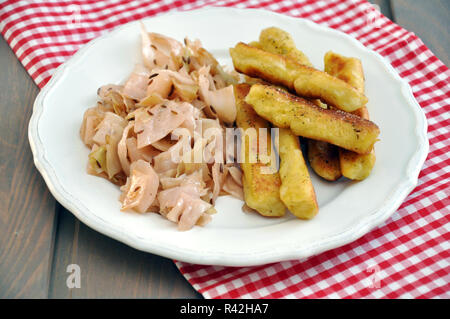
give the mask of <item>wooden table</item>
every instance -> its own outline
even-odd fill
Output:
[[[52,197],[39,173],[34,166],[27,136],[27,128],[34,100],[39,91],[2,37],[0,44],[0,200],[1,207],[0,212],[0,298],[201,298],[178,271],[171,260],[136,250],[92,230],[77,220]],[[407,29],[416,33],[425,43],[445,64],[449,65],[450,42],[448,37],[450,6],[450,0],[386,0],[373,2],[378,4],[385,15]],[[78,264],[81,269],[81,289],[68,289],[66,283],[68,275],[66,271],[69,264]]]

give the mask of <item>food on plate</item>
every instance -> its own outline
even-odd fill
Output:
[[[355,180],[363,180],[369,176],[375,163],[376,159],[375,153],[373,149],[369,154],[360,154],[350,151],[343,149],[339,149],[339,154],[340,164],[342,175],[350,179]]]
[[[298,64],[294,61],[285,58],[279,55],[268,52],[251,46],[244,43],[240,42],[234,48],[230,48],[230,53],[236,71],[243,73],[251,77],[260,78],[273,84],[284,86],[289,89],[294,89],[293,85],[296,78],[296,67]]]
[[[85,110],[79,136],[90,151],[87,161],[87,172],[120,186],[122,210],[140,213],[157,213],[176,224],[179,230],[188,230],[197,225],[202,226],[208,223],[216,211],[214,207],[219,195],[230,195],[244,201],[243,211],[255,211],[266,217],[283,217],[287,209],[300,219],[312,219],[319,211],[314,189],[300,145],[299,135],[307,139],[308,159],[315,173],[331,182],[343,176],[361,181],[368,176],[375,162],[373,147],[380,132],[378,126],[369,120],[364,92],[364,75],[360,60],[329,52],[325,56],[325,72],[315,69],[305,54],[297,48],[291,34],[274,26],[261,31],[258,41],[247,44],[241,42],[229,50],[235,70],[227,70],[196,40],[184,39],[184,43],[158,33],[149,33],[141,24],[141,43],[142,65],[137,63],[124,84],[108,84],[98,88],[98,105]],[[237,146],[233,143],[236,136],[240,141]]]
[[[319,98],[328,104],[345,111],[350,112],[354,111],[364,106],[368,101],[365,96],[350,85],[345,82],[326,73],[305,65],[301,64],[289,57],[285,57],[281,55],[268,52],[241,42],[229,50],[232,58],[234,66],[237,71],[253,77],[260,77],[269,82],[285,86],[289,89],[294,89],[300,95],[310,98]]]
[[[304,99],[273,87],[259,84],[254,84],[244,100],[253,107],[256,113],[276,126],[282,128],[289,128],[297,135],[327,142],[361,154],[366,154],[370,152],[379,134],[379,129],[377,125],[370,121],[348,113],[339,110],[323,109]]]
[[[141,37],[143,64],[137,64],[123,85],[108,84],[98,89],[98,104],[85,112],[80,131],[81,140],[91,149],[88,161],[88,173],[102,177],[120,186],[122,210],[133,210],[140,213],[156,212],[177,224],[180,230],[187,230],[196,225],[203,225],[210,221],[218,195],[228,194],[243,200],[242,175],[237,164],[225,162],[222,146],[225,135],[225,129],[235,121],[236,113],[233,85],[238,79],[236,72],[226,72],[209,52],[202,47],[199,40],[191,41],[186,38],[184,44],[161,34],[147,32],[142,25]]]
[[[290,129],[281,128],[279,131],[279,145],[281,186],[280,189],[280,198],[290,211],[297,217],[303,219],[311,219],[318,213],[318,206],[315,193],[308,171],[300,146],[298,137],[292,133]]]
[[[336,146],[326,142],[316,140],[308,139],[307,144],[307,154],[308,160],[312,168],[316,174],[325,179],[329,181],[335,181],[342,176],[341,171],[339,159],[339,152]]]
[[[324,68],[325,72],[346,82],[360,92],[364,94],[365,79],[361,61],[356,58],[346,57],[328,50],[324,57]]]
[[[257,115],[250,105],[244,101],[250,87],[246,84],[240,84],[235,86],[235,90],[237,114],[236,122],[238,127],[245,131],[252,128],[256,130],[256,138],[252,141],[250,135],[241,134],[241,149],[243,160],[240,164],[243,172],[243,182],[244,198],[247,206],[255,210],[263,216],[278,217],[284,215],[286,208],[280,198],[280,188],[281,182],[279,172],[269,173],[262,170],[269,167],[271,163],[262,163],[259,156],[254,163],[250,158],[251,149],[257,155],[261,155],[259,151],[259,128],[264,128],[268,129],[270,127],[268,122]],[[267,151],[271,154],[275,151],[272,149],[271,136],[268,131],[266,135],[267,143]]]
[[[324,67],[326,72],[346,82],[362,93],[364,93],[364,74],[361,61],[358,58],[346,57],[330,51],[324,55]],[[350,151],[342,149],[339,149],[339,153],[340,165],[343,176],[355,180],[363,180],[369,175],[375,163],[376,159],[374,149],[368,154],[360,154]],[[365,119],[369,120],[369,114],[367,108],[365,106],[351,113]]]
[[[307,141],[307,156],[310,164],[315,173],[321,177],[329,181],[333,181],[337,180],[342,176],[339,159],[338,147],[329,143],[317,140],[309,139]],[[311,101],[311,102],[320,107],[328,110],[328,105],[322,103],[319,99],[315,99]]]
[[[298,50],[292,37],[289,33],[279,28],[275,27],[270,27],[262,30],[259,37],[259,41],[256,45],[256,47],[265,51],[291,58],[292,59],[297,62],[309,66],[313,66],[305,54],[300,50]]]
[[[342,176],[340,167],[338,149],[337,147],[331,144],[317,140],[307,139],[307,156],[312,169],[320,176],[325,179],[330,181],[334,181],[338,179]],[[270,27],[261,31],[259,38],[259,42],[254,42],[249,45],[251,45],[268,52],[281,55],[302,64],[312,67],[311,63],[305,54],[297,48],[291,35],[285,31],[275,27]],[[323,108],[329,107],[319,99],[313,99],[311,102]]]
[[[352,112],[364,106],[368,101],[366,97],[355,89],[343,81],[326,73],[310,67],[302,66],[299,69],[298,76],[294,82],[294,87],[297,94],[307,97],[314,98],[319,98],[328,104],[346,112]]]

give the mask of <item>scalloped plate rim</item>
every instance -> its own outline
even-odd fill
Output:
[[[136,249],[152,253],[181,261],[200,264],[231,266],[251,266],[287,260],[306,258],[351,242],[361,237],[371,230],[385,221],[396,211],[406,197],[415,187],[418,181],[418,176],[428,153],[427,123],[425,115],[413,96],[412,91],[408,83],[400,77],[390,64],[379,54],[367,48],[354,38],[340,31],[326,27],[305,19],[292,17],[261,9],[243,9],[216,7],[210,7],[191,11],[177,11],[168,13],[163,16],[215,11],[234,11],[238,14],[256,13],[272,15],[277,18],[293,20],[310,28],[328,32],[338,37],[342,37],[367,54],[371,54],[383,64],[393,79],[398,83],[403,95],[415,117],[416,125],[415,133],[418,143],[416,151],[408,163],[406,176],[395,192],[386,200],[384,205],[373,211],[364,218],[341,232],[333,236],[329,236],[315,244],[304,247],[296,245],[291,245],[278,250],[258,251],[253,254],[236,254],[225,256],[218,254],[200,255],[198,250],[187,251],[183,249],[182,253],[174,247],[158,246],[133,234],[121,233],[105,220],[91,213],[89,209],[66,192],[58,180],[52,167],[45,157],[44,147],[39,136],[38,124],[44,108],[43,101],[58,81],[69,71],[71,66],[86,55],[91,47],[102,40],[112,36],[138,21],[129,22],[89,42],[82,47],[67,61],[58,67],[51,79],[38,95],[34,104],[32,116],[29,123],[28,134],[35,165],[43,177],[52,195],[81,221],[92,229],[124,243]],[[151,20],[155,17],[149,17],[141,21]]]

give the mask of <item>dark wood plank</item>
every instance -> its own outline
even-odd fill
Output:
[[[450,43],[449,39],[450,21],[450,0],[391,0],[391,3],[396,23],[408,30],[414,32],[441,61],[448,66],[450,65]]]
[[[38,90],[8,47],[3,39],[0,39],[0,138],[0,199],[4,207],[0,212],[0,297],[19,297],[44,298],[48,296],[58,298],[105,298],[109,297],[186,298],[197,298],[201,297],[184,279],[170,260],[135,250],[94,231],[79,222],[67,211],[55,202],[33,164],[27,138],[27,126],[33,102]],[[407,29],[416,33],[444,63],[449,64],[449,44],[448,40],[449,18],[449,1],[445,0],[422,1],[418,0],[372,0],[371,2],[379,5],[381,12]],[[78,264],[81,269],[81,289],[68,289],[66,285],[67,274],[66,269],[68,264]],[[55,254],[52,260],[52,251],[55,246]],[[59,220],[54,219],[59,214]],[[58,228],[55,236],[56,224]]]
[[[32,112],[32,104],[39,91],[2,37],[0,43],[0,201],[1,205],[0,214],[0,298],[46,298],[48,294],[49,276],[54,238],[55,212],[55,201],[49,192],[43,180],[34,165],[27,135],[28,122]]]
[[[391,20],[393,20],[392,10],[390,0],[369,0],[369,2],[378,6],[381,13]]]
[[[61,208],[57,237],[50,290],[50,297],[57,298],[201,298],[201,295],[196,292],[184,278],[171,260],[136,250],[92,230],[74,218],[72,214]],[[69,275],[66,271],[69,264],[77,264],[81,271],[81,287],[69,289],[65,283]]]

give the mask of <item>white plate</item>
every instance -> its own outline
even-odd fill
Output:
[[[312,176],[320,208],[319,214],[311,221],[298,220],[289,215],[280,219],[270,219],[241,211],[242,202],[229,197],[220,197],[216,206],[218,213],[206,227],[197,227],[187,232],[178,232],[174,224],[155,214],[120,213],[119,189],[106,180],[86,174],[88,150],[83,144],[78,134],[84,111],[95,104],[97,87],[107,83],[118,83],[124,80],[140,57],[139,22],[129,23],[87,44],[57,70],[51,80],[37,97],[29,127],[29,138],[36,165],[56,199],[89,227],[138,249],[171,258],[192,263],[237,266],[246,266],[306,257],[346,244],[362,236],[388,218],[399,206],[416,184],[418,175],[428,152],[427,127],[425,116],[415,100],[407,83],[401,79],[387,61],[346,34],[301,19],[288,17],[266,11],[223,8],[211,8],[189,12],[178,12],[144,20],[147,30],[165,34],[181,40],[186,36],[197,38],[223,63],[231,65],[228,49],[240,41],[248,42],[257,39],[262,28],[275,25],[291,33],[297,44],[318,68],[323,69],[323,55],[330,49],[341,54],[361,58],[366,78],[366,93],[369,99],[368,107],[372,120],[379,125],[381,132],[376,148],[377,162],[370,176],[366,180],[356,183],[348,181],[329,183]]]

